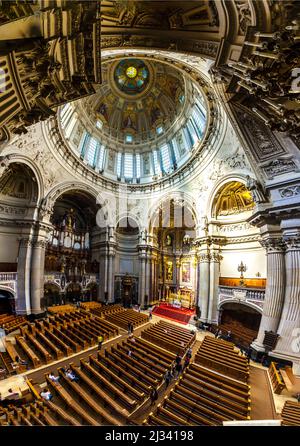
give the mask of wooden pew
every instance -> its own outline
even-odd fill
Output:
[[[141,380],[139,374],[138,377],[132,374],[127,372],[124,368],[120,367],[115,361],[115,357],[111,359],[107,356],[101,359],[107,364],[107,366],[114,370],[117,375],[118,376],[124,378],[133,386],[142,390],[142,392],[149,394],[151,390],[151,385],[147,384],[146,384]]]
[[[133,365],[136,369],[140,370],[147,375],[150,375],[154,380],[161,381],[163,378],[163,373],[159,373],[151,368],[149,365],[147,366],[136,359],[132,356],[128,357],[127,350],[124,350],[121,345],[118,344],[116,349],[113,345],[111,348],[111,352],[112,352],[119,356],[123,360],[128,362]]]
[[[13,344],[10,341],[6,340],[5,341],[5,345],[6,351],[11,359],[11,363],[15,363],[16,357],[19,357],[19,355]],[[25,365],[18,364],[17,367],[17,371],[18,373],[22,373],[26,371],[27,369]],[[10,367],[12,368],[11,364]]]
[[[105,357],[108,358],[112,359],[114,361],[119,365],[126,371],[137,377],[141,382],[147,383],[148,386],[157,386],[158,382],[158,380],[149,376],[143,371],[143,372],[139,369],[136,368],[136,364],[135,366],[131,365],[132,361],[131,363],[129,356],[125,361],[121,356],[119,356],[113,352],[115,351],[110,351],[105,350]]]
[[[55,357],[55,359],[60,359],[64,357],[64,355],[63,351],[58,348],[51,340],[46,337],[44,333],[38,332],[37,333],[37,339],[38,339],[52,351]],[[65,349],[65,350],[67,354],[68,349]],[[69,350],[72,352],[70,348]]]
[[[137,390],[132,383],[128,383],[128,381],[124,380],[114,373],[111,368],[106,367],[106,365],[96,359],[90,354],[89,359],[90,364],[94,370],[96,366],[96,368],[101,371],[101,376],[105,375],[109,380],[109,381],[114,383],[124,392],[124,396],[131,395],[137,400],[141,400],[145,399],[145,393]]]
[[[218,386],[222,386],[232,392],[242,397],[249,398],[250,396],[250,387],[248,384],[237,381],[223,375],[221,375],[211,370],[204,368],[197,364],[193,363],[189,365],[188,373],[196,377],[201,376],[208,382],[217,383]]]
[[[34,367],[35,368],[40,366],[41,364],[41,362],[37,355],[34,352],[28,345],[23,337],[19,336],[16,336],[16,341],[18,345],[22,348],[24,352],[28,357],[32,363]]]
[[[28,332],[26,334],[26,341],[27,339],[29,340],[31,344],[33,344],[35,348],[40,354],[43,358],[46,364],[47,364],[53,361],[53,359],[51,355],[40,343],[33,335]]]
[[[45,401],[37,403],[43,408],[46,407],[50,411],[53,413],[56,418],[62,419],[65,424],[70,425],[77,426],[81,426],[81,425],[75,418],[70,415],[64,410],[52,401]]]
[[[273,390],[275,394],[281,394],[284,389],[286,389],[286,386],[279,370],[277,370],[275,362],[271,362],[268,371],[269,375],[272,385]]]
[[[117,413],[117,415],[123,418],[126,420],[130,413],[127,409],[123,407],[114,399],[107,393],[100,388],[84,371],[77,368],[71,362],[70,367],[76,375],[77,374],[80,379],[81,385],[84,383],[88,389],[89,394],[95,394],[101,401],[104,407],[108,406],[110,410]]]
[[[52,327],[53,332],[49,330],[45,332],[53,341],[54,342],[58,344],[65,353],[68,357],[68,355],[73,353],[73,351],[78,353],[81,349],[80,345],[77,343],[72,339],[65,333],[60,329],[57,327]]]
[[[93,378],[93,381],[96,381],[97,383],[101,383],[101,386],[108,391],[111,396],[115,399],[119,399],[124,405],[128,407],[132,410],[137,406],[137,401],[127,396],[127,395],[124,391],[124,385],[123,391],[119,389],[116,385],[111,383],[104,375],[102,375],[88,363],[81,359],[80,362],[81,369],[87,374]]]
[[[58,371],[61,380],[75,392],[79,398],[79,399],[84,401],[90,408],[92,410],[98,415],[100,415],[102,419],[110,425],[120,425],[120,421],[108,413],[93,399],[90,396],[79,384],[68,379],[63,372],[61,368],[59,368]]]
[[[60,397],[64,402],[66,406],[75,411],[82,421],[87,424],[96,426],[100,424],[96,421],[96,420],[86,413],[86,411],[82,410],[82,408],[74,399],[66,389],[60,384],[55,383],[48,378],[48,376],[46,376],[46,380],[49,388],[50,389]]]

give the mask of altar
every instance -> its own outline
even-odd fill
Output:
[[[194,300],[194,292],[191,290],[187,288],[180,288],[177,293],[170,293],[167,297],[166,301],[175,308],[187,308],[191,309],[195,307]]]

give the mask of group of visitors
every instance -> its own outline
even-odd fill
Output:
[[[227,334],[223,334],[221,329],[217,329],[214,335],[216,337],[214,338],[223,339],[229,341],[231,341],[232,336],[232,332],[229,330],[228,329]]]
[[[167,370],[164,376],[165,386],[167,389],[173,379],[179,377],[180,373],[189,365],[192,357],[192,350],[190,347],[185,355],[184,362],[182,356],[178,353],[176,356],[173,367]],[[156,388],[152,387],[150,394],[151,406],[158,398],[158,393]]]

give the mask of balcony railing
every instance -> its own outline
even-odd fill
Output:
[[[246,300],[251,300],[264,301],[265,297],[265,289],[263,289],[239,287],[219,286],[219,295],[222,295],[223,297],[234,298],[243,298]]]
[[[15,272],[1,272],[0,275],[0,282],[6,282],[13,281],[17,280],[17,273]]]

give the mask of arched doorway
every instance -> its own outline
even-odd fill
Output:
[[[150,217],[150,221],[149,232],[153,245],[156,249],[157,255],[157,263],[156,282],[154,285],[154,297],[157,293],[158,299],[173,304],[179,304],[184,307],[189,308],[194,308],[195,304],[196,278],[196,252],[193,242],[196,236],[197,219],[194,204],[191,200],[188,194],[183,195],[174,193],[174,195],[163,200]]]
[[[93,282],[87,285],[87,288],[84,293],[84,300],[89,301],[95,301],[97,300],[98,288],[97,283]]]
[[[219,318],[220,322],[219,327],[222,331],[224,336],[230,329],[232,340],[239,345],[248,347],[253,341],[256,338],[260,324],[261,318],[261,313],[256,309],[245,304],[229,302],[222,305],[219,311]]]
[[[118,245],[118,249],[120,256],[120,263],[119,274],[115,276],[115,301],[121,303],[125,307],[129,307],[138,302],[138,283],[139,278],[136,276],[136,272],[134,268],[134,265],[138,256],[139,232],[138,223],[132,218],[129,216],[120,219],[116,229],[116,238]]]
[[[44,286],[44,304],[46,307],[54,305],[60,304],[62,299],[61,295],[61,291],[58,285],[57,285],[53,283],[46,283]]]
[[[6,290],[0,289],[0,314],[14,314],[15,312],[15,301],[13,293],[10,292]]]
[[[82,297],[82,289],[80,284],[78,283],[71,283],[67,286],[66,293],[66,302],[75,302],[81,299]]]

